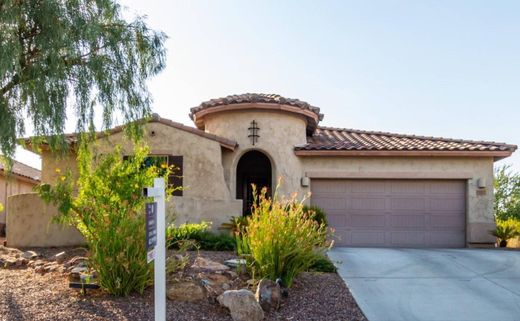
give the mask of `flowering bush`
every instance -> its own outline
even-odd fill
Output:
[[[320,257],[326,250],[327,229],[325,223],[318,223],[304,211],[304,200],[298,201],[295,193],[290,199],[278,198],[276,190],[272,199],[266,196],[267,190],[264,188],[255,199],[252,214],[249,218],[242,237],[239,241],[238,249],[247,255],[254,270],[253,272],[261,277],[274,280],[280,277],[284,286],[290,287],[295,277],[300,273],[309,269]],[[253,194],[257,195],[255,187]]]
[[[142,166],[149,152],[146,147],[136,146],[133,157],[124,160],[119,146],[114,151],[108,154],[94,156],[86,145],[81,145],[77,156],[79,175],[77,181],[73,179],[71,172],[63,173],[57,168],[57,172],[61,175],[54,186],[46,184],[40,185],[37,189],[42,199],[57,206],[61,214],[56,217],[57,221],[75,226],[84,236],[90,251],[89,263],[97,272],[100,286],[113,295],[124,296],[134,291],[142,292],[152,280],[152,266],[146,262],[144,205],[147,199],[141,196],[143,187],[153,185],[153,177],[167,177],[171,168],[167,166]]]

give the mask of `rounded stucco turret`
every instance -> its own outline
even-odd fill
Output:
[[[287,194],[294,192],[307,192],[301,188],[300,182],[303,172],[300,159],[294,154],[294,147],[306,143],[308,135],[314,131],[323,117],[319,108],[297,99],[289,99],[278,95],[266,94],[243,94],[214,99],[202,103],[198,106],[191,109],[190,116],[198,128],[215,135],[236,141],[239,146],[233,153],[223,153],[223,163],[225,170],[225,176],[232,194],[241,194],[237,189],[241,186],[240,177],[237,177],[238,164],[243,155],[252,150],[259,151],[265,154],[271,162],[271,182],[275,185],[277,179],[282,177],[284,181],[281,192]]]

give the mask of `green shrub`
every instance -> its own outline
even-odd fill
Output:
[[[211,224],[207,222],[203,221],[199,223],[185,223],[178,226],[174,224],[170,224],[167,228],[166,233],[167,243],[169,247],[177,247],[177,242],[185,240],[199,240],[202,236],[211,226]]]
[[[324,246],[327,235],[326,225],[319,224],[303,212],[303,200],[300,202],[296,200],[296,195],[288,199],[278,199],[276,190],[272,199],[266,196],[266,191],[265,187],[255,199],[252,214],[248,219],[248,224],[245,234],[239,242],[239,247],[243,247],[243,254],[250,254],[247,258],[255,276],[275,280],[280,277],[284,286],[291,287],[294,278],[300,273],[307,270],[314,264],[319,254],[324,253]],[[253,194],[257,195],[255,188]]]
[[[320,255],[322,254],[318,255],[313,264],[309,267],[309,271],[319,272],[332,273],[336,273],[337,269],[334,265],[326,255]]]
[[[310,206],[304,205],[303,210],[304,213],[308,215],[311,219],[315,220],[318,224],[323,224],[328,227],[328,222],[326,216],[326,214],[323,209],[315,205]]]
[[[496,220],[496,228],[490,231],[489,230],[490,234],[494,236],[500,240],[500,246],[503,247],[507,246],[507,242],[511,239],[520,236],[520,221],[513,219],[508,219],[506,220]]]
[[[228,222],[224,223],[222,223],[219,229],[221,230],[228,231],[230,235],[236,236],[237,235],[241,235],[248,223],[247,217],[245,216],[239,216],[237,217],[233,216]]]
[[[154,177],[169,175],[169,170],[160,169],[154,166],[144,168],[142,164],[148,153],[147,147],[136,147],[134,157],[124,161],[119,146],[112,152],[94,157],[86,144],[82,144],[78,152],[78,161],[79,179],[75,180],[70,172],[61,176],[55,186],[44,184],[36,188],[43,200],[55,204],[61,214],[55,218],[56,221],[73,225],[80,231],[85,238],[89,249],[89,264],[97,273],[100,286],[112,295],[125,296],[134,291],[142,292],[152,281],[152,265],[146,262],[144,205],[147,200],[141,196],[143,187],[152,185]],[[60,168],[55,170],[60,174]]]
[[[216,234],[210,231],[211,224],[203,221],[200,223],[188,223],[182,224],[178,227],[173,224],[167,227],[166,236],[167,234],[167,246],[174,249],[179,248],[179,244],[187,240],[195,241],[194,246],[201,250],[226,251],[230,251],[235,249],[235,239],[231,236],[224,234]]]

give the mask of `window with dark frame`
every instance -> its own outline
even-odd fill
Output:
[[[167,164],[167,166],[173,166],[172,172],[168,178],[168,182],[169,186],[176,188],[180,187],[182,189],[177,189],[172,192],[172,196],[183,196],[183,192],[182,188],[183,184],[183,156],[163,155],[148,155],[145,159],[142,166],[146,168],[154,165],[160,168],[164,167],[161,165]],[[122,160],[126,160],[132,156],[124,155]]]

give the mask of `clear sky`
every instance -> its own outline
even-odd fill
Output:
[[[129,15],[147,15],[149,26],[167,33],[168,62],[163,73],[148,83],[154,98],[153,110],[162,116],[192,126],[188,109],[207,99],[248,92],[273,93],[303,100],[321,108],[325,116],[322,125],[413,134],[505,142],[520,145],[520,1],[437,0],[433,1],[406,0],[356,1],[195,1],[123,0]],[[520,150],[514,156],[497,164],[510,163],[520,172]],[[20,152],[17,158],[37,166],[39,160]],[[75,129],[72,121],[67,128]]]

